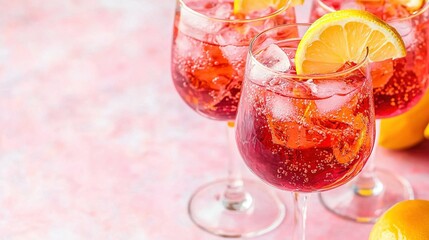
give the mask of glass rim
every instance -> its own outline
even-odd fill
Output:
[[[266,66],[256,59],[255,55],[253,52],[254,44],[260,37],[268,32],[280,29],[280,28],[295,27],[310,27],[311,23],[295,23],[293,24],[286,24],[267,29],[263,31],[254,37],[251,41],[249,45],[249,56],[253,62],[259,66],[265,69],[271,73],[277,76],[283,77],[289,79],[314,79],[318,80],[328,78],[333,78],[343,76],[363,67],[368,62],[369,48],[367,47],[364,48],[364,56],[363,60],[358,63],[354,66],[350,68],[341,71],[329,73],[317,74],[294,74],[286,72],[278,71],[270,68]],[[300,37],[296,39],[301,39]]]
[[[188,6],[185,2],[185,0],[177,0],[182,7],[191,13],[200,17],[206,18],[206,19],[219,22],[232,23],[249,23],[256,22],[264,20],[269,19],[280,14],[290,8],[292,0],[287,0],[287,2],[284,6],[269,14],[265,16],[261,17],[254,18],[248,19],[228,19],[212,17],[206,15],[195,10]]]
[[[386,20],[380,19],[388,23],[402,21],[408,20],[418,16],[422,14],[427,10],[429,9],[429,0],[425,0],[424,6],[417,11],[416,11],[405,17],[393,18]],[[327,5],[324,1],[325,0],[315,0],[321,7],[330,12],[332,12],[339,11]]]

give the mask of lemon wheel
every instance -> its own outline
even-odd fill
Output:
[[[295,57],[296,70],[298,74],[320,74],[334,72],[341,68],[347,62],[359,63],[365,58],[365,48],[369,50],[368,61],[374,62],[403,57],[406,55],[406,50],[405,45],[399,33],[392,27],[369,12],[358,10],[342,10],[326,14],[313,23],[303,37],[298,46]]]
[[[397,31],[386,23],[370,13],[359,10],[342,10],[326,14],[311,25],[298,45],[295,57],[296,70],[298,74],[321,74],[335,72],[349,62],[356,63],[362,62],[365,53],[364,48],[369,50],[367,58],[370,62],[375,62],[404,57],[406,53],[404,42]],[[374,222],[386,210],[396,203],[414,197],[412,189],[408,182],[402,178],[384,171],[374,171],[372,166],[374,162],[374,156],[371,156],[368,162],[367,171],[362,173],[349,184],[323,193],[319,195],[322,203],[329,210],[342,217],[359,222]]]

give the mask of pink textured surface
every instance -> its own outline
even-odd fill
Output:
[[[156,240],[178,239],[182,240],[219,239],[196,228],[188,218],[186,210],[187,202],[192,192],[203,183],[225,176],[227,148],[224,124],[207,120],[191,111],[180,99],[172,84],[169,71],[170,46],[175,2],[171,0],[150,1],[116,0],[9,1],[1,0],[2,12],[0,16],[0,123],[2,127],[0,142],[0,239],[141,239]],[[400,173],[411,181],[419,198],[429,199],[429,141],[415,148],[404,152],[380,151],[378,165]],[[308,239],[365,239],[372,225],[346,222],[324,210],[314,196],[309,205]],[[281,193],[288,209],[288,218],[276,231],[258,238],[262,240],[289,239],[291,230],[291,205],[288,193]]]

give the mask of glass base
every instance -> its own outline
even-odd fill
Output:
[[[238,206],[231,207],[231,204],[227,204],[224,200],[224,193],[227,188],[228,182],[226,179],[210,183],[198,189],[196,193],[191,198],[188,208],[189,214],[193,222],[202,229],[214,235],[233,238],[258,236],[268,232],[278,227],[285,217],[285,207],[278,197],[263,184],[252,180],[244,180],[245,196],[245,200]]]
[[[376,185],[372,191],[361,191],[356,188],[353,181],[341,187],[318,194],[323,205],[330,211],[346,219],[364,223],[374,223],[388,208],[401,201],[415,198],[410,183],[405,179],[401,177],[384,170],[380,170],[376,169],[375,175],[378,180]]]

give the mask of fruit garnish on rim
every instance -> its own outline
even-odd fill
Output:
[[[400,58],[406,56],[406,49],[403,41],[399,33],[392,27],[372,14],[366,11],[349,9],[351,10],[341,10],[326,14],[313,23],[307,31],[298,45],[295,57],[296,70],[298,74],[322,74],[335,72],[347,63],[360,63],[364,58],[366,53],[365,49],[369,48],[368,59],[371,62],[377,62],[389,59]]]
[[[366,56],[369,62],[383,62],[387,60],[406,56],[406,49],[403,41],[400,35],[394,28],[370,13],[362,10],[340,10],[324,15],[312,24],[302,38],[298,45],[295,55],[295,66],[297,74],[322,74],[338,72],[349,68],[355,66],[363,61]],[[355,132],[345,135],[359,136],[354,139],[353,144],[341,146],[342,141],[337,141],[341,144],[335,149],[334,154],[338,162],[346,164],[352,161],[363,146],[369,144],[365,140],[369,130],[365,128],[367,124],[362,116],[355,116],[353,126]],[[352,77],[347,77],[343,79],[350,84],[355,81]],[[310,102],[306,108],[310,108],[318,102]],[[344,116],[352,116],[355,114],[351,113],[345,113]],[[317,106],[318,111],[321,111],[321,106]],[[365,79],[363,76],[355,79]]]

